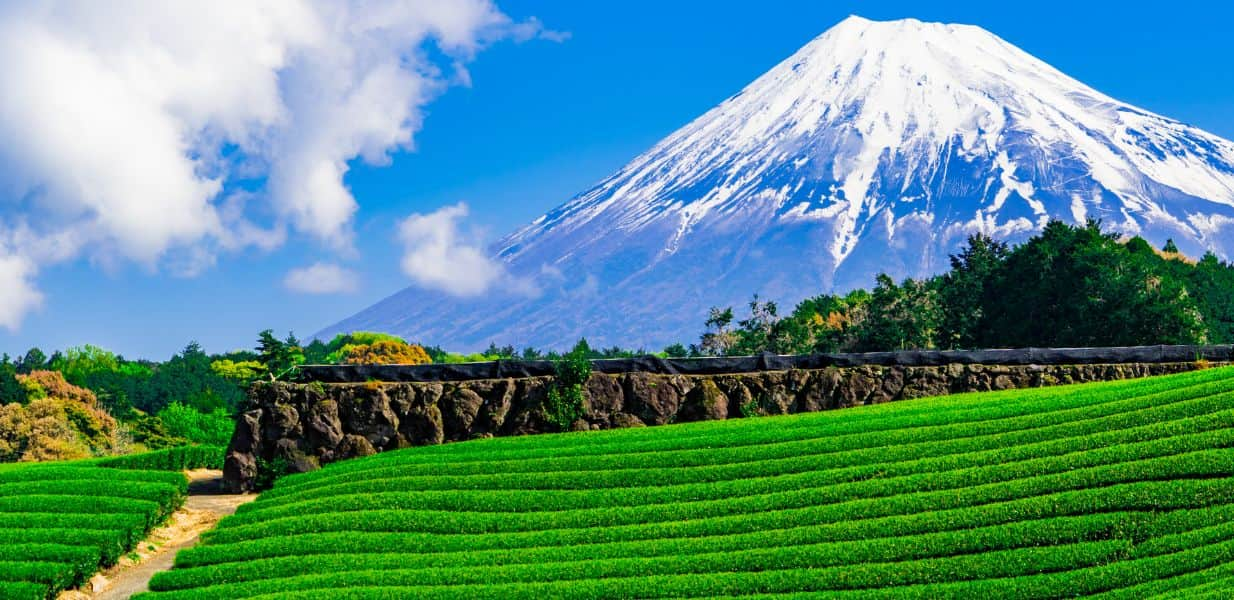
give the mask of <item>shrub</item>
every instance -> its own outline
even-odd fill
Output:
[[[220,359],[210,362],[210,369],[216,374],[242,386],[246,386],[262,376],[266,371],[265,365],[256,360],[238,361],[227,359]]]
[[[168,435],[186,439],[192,443],[224,446],[229,442],[234,429],[234,423],[225,410],[219,409],[204,413],[174,401],[159,412],[158,417],[164,424]]]
[[[75,402],[88,406],[97,406],[97,400],[95,394],[89,390],[70,384],[59,371],[36,370],[24,375],[17,375],[17,380],[25,389],[28,397],[32,399],[45,398],[58,398]]]
[[[419,345],[409,345],[402,341],[388,340],[381,340],[368,344],[354,345],[347,348],[344,358],[345,364],[371,364],[378,365],[393,364],[414,365],[431,363],[431,359],[425,350]]]
[[[44,397],[32,401],[24,407],[14,403],[0,409],[0,460],[43,461],[78,459],[108,453],[114,450],[118,442],[116,421],[103,410],[69,400],[53,397]]]
[[[126,550],[139,540],[144,533],[148,520],[144,514],[134,513],[111,513],[107,514],[87,513],[0,513],[0,529],[19,529],[23,531],[45,529],[82,531],[87,530],[104,530],[114,532],[118,541]],[[56,508],[50,505],[48,509]]]
[[[759,416],[759,404],[756,400],[752,399],[741,404],[739,408],[742,418],[751,418]]]
[[[182,446],[191,444],[188,439],[171,435],[163,421],[157,416],[149,415],[142,411],[133,408],[128,419],[120,424],[131,438],[134,444],[138,444],[146,450],[153,451]]]
[[[200,445],[196,446],[183,446],[138,454],[115,457],[99,460],[96,464],[101,467],[108,468],[146,470],[167,470],[176,471],[203,468],[219,469],[223,467],[225,448],[220,446]]]
[[[105,454],[115,451],[119,445],[117,421],[99,406],[93,393],[88,390],[69,384],[60,373],[53,371],[34,371],[28,374],[18,374],[16,378],[29,401],[26,405],[11,403],[0,408],[0,461],[34,461],[67,460]]]
[[[100,555],[100,564],[110,566],[118,560],[125,547],[128,536],[122,531],[111,531],[104,529],[35,528],[34,526],[17,529],[0,529],[0,547],[10,548],[14,544],[58,544],[79,547],[96,547]]]
[[[586,395],[585,386],[591,374],[592,365],[585,352],[578,347],[556,363],[555,375],[546,396],[544,406],[546,421],[551,424],[560,431],[568,430],[574,422],[586,413]]]
[[[407,344],[406,340],[393,335],[375,332],[358,331],[345,334],[338,334],[328,343],[324,345],[324,362],[328,364],[336,364],[343,363],[348,353],[352,347],[364,345],[371,345],[375,343],[385,341]]]
[[[258,490],[263,490],[271,488],[276,480],[287,474],[290,466],[286,459],[280,456],[270,460],[266,460],[260,457],[256,458],[257,473],[254,479],[254,488]]]
[[[0,598],[15,600],[45,600],[48,596],[51,587],[46,584],[30,582],[18,582],[0,581]]]

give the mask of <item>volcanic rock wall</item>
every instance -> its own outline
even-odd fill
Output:
[[[255,384],[250,393],[250,409],[240,416],[225,461],[225,478],[234,490],[253,489],[260,471],[272,468],[293,472],[311,471],[326,463],[398,448],[503,435],[522,435],[552,431],[541,406],[553,379],[549,376],[451,382]],[[602,429],[816,411],[945,394],[1124,379],[1181,372],[1197,368],[1197,362],[1032,366],[1028,365],[866,366],[812,370],[800,369],[719,375],[670,375],[646,373],[593,374],[587,384],[586,414],[572,425],[575,430]]]

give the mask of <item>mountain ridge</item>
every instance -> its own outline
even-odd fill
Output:
[[[970,233],[981,232],[1014,242],[1025,238],[1053,217],[1075,222],[1098,217],[1115,229],[1160,243],[1169,236],[1187,253],[1234,257],[1234,143],[1104,95],[979,27],[907,20],[878,22],[852,16],[811,41],[721,104],[674,132],[603,181],[498,242],[494,250],[513,278],[533,282],[539,293],[528,296],[501,289],[484,298],[458,299],[410,287],[319,333],[373,328],[427,341],[472,349],[494,342],[560,347],[585,334],[594,344],[644,344],[650,348],[695,336],[708,306],[741,304],[753,293],[788,303],[822,292],[869,285],[880,270],[897,277],[929,275],[944,270],[948,257]]]

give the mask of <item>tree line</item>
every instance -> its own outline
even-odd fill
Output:
[[[671,356],[745,355],[766,352],[789,354],[927,349],[961,349],[1023,347],[1088,347],[1167,344],[1234,344],[1234,266],[1209,252],[1196,261],[1179,253],[1172,240],[1159,250],[1140,237],[1125,239],[1104,230],[1096,220],[1075,226],[1053,220],[1037,235],[1014,247],[980,234],[970,237],[960,252],[950,257],[950,270],[932,278],[895,281],[885,274],[878,275],[873,289],[808,297],[783,316],[777,303],[753,297],[745,319],[737,320],[732,307],[711,308],[700,342],[686,346],[677,343],[665,350]]]
[[[1165,344],[1234,344],[1234,266],[1209,253],[1196,260],[1181,254],[1171,241],[1159,250],[1140,237],[1123,238],[1103,230],[1099,221],[1074,226],[1054,220],[1035,236],[1014,247],[984,235],[972,235],[958,253],[950,257],[950,269],[935,277],[897,281],[881,273],[872,288],[808,297],[784,315],[777,303],[754,296],[740,319],[732,307],[711,307],[698,342],[673,344],[654,355],[674,357],[934,349],[1115,346]],[[293,333],[281,338],[269,330],[259,332],[254,348],[209,355],[194,341],[165,361],[131,360],[90,344],[50,354],[34,347],[18,357],[0,356],[0,460],[157,448],[187,443],[227,443],[235,415],[244,409],[247,388],[256,380],[293,379],[302,364],[420,364],[522,359],[569,360],[630,357],[653,354],[642,349],[594,348],[583,338],[569,352],[491,345],[483,353],[461,354],[380,333],[354,332],[303,344]]]

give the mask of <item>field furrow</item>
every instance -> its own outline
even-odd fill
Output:
[[[141,469],[166,467],[179,471],[200,458],[217,463],[222,448],[197,448],[193,447],[113,458],[56,463],[10,465],[0,471],[0,599],[44,600],[85,582],[100,568],[111,566],[141,541],[150,530],[183,504],[188,482],[184,473]]]
[[[286,478],[176,558],[176,568],[155,577],[144,600],[235,598],[915,598],[1196,597],[1228,591],[1234,565],[1234,367],[1143,380],[956,396],[812,414],[610,431],[495,439],[400,450]],[[63,490],[56,484],[0,480],[0,487],[49,495]],[[137,485],[124,501],[145,499]]]

